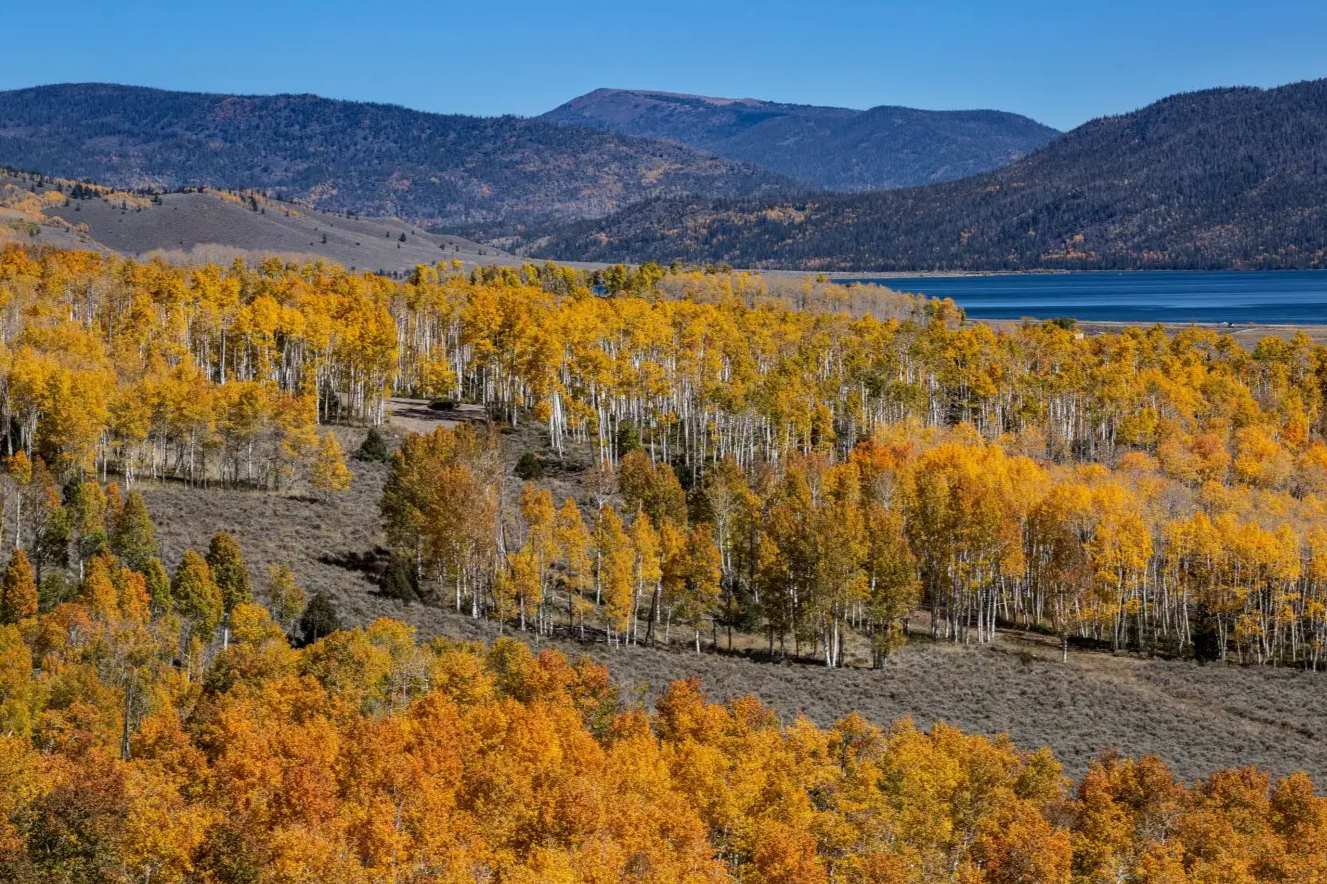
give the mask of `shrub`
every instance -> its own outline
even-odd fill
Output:
[[[299,626],[300,633],[305,643],[310,644],[341,628],[339,614],[333,602],[321,592],[314,595],[300,619]]]
[[[643,450],[639,429],[632,423],[619,425],[616,435],[616,452],[618,456],[622,457],[630,453]]]
[[[544,464],[538,456],[531,452],[526,452],[520,458],[515,468],[515,475],[525,481],[537,481],[544,478],[545,473]]]
[[[365,462],[375,462],[384,463],[390,459],[390,452],[385,438],[381,432],[376,428],[370,428],[364,440],[354,456],[357,460]]]
[[[382,596],[406,603],[421,599],[419,592],[416,570],[410,561],[400,556],[393,556],[386,572],[381,578],[379,591]]]

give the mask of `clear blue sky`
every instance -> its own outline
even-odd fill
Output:
[[[1223,85],[1272,85],[1327,76],[1327,0],[1090,0],[1086,2],[995,0],[748,2],[677,0],[655,3],[617,2],[360,0],[237,0],[210,4],[180,0],[65,0],[9,4],[2,17],[7,37],[0,55],[0,90],[53,82],[106,81],[179,89],[246,93],[311,92],[331,97],[389,102],[439,112],[534,115],[599,86],[642,88],[856,107],[893,104],[940,109],[987,107],[1019,112],[1064,129],[1101,115],[1131,110],[1174,92]]]

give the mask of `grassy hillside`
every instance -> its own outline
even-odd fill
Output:
[[[606,219],[528,236],[520,244],[526,252],[589,260],[684,260],[785,268],[901,270],[976,270],[1150,268],[1303,268],[1327,266],[1327,79],[1271,89],[1222,89],[1175,96],[1133,113],[1092,121],[1010,166],[965,180],[909,190],[857,195],[814,195],[793,200],[652,200]]]
[[[517,264],[520,260],[498,249],[457,236],[432,234],[398,219],[384,219],[328,213],[243,192],[208,190],[154,194],[134,193],[82,185],[69,180],[0,169],[0,238],[34,245],[101,250],[138,258],[161,256],[175,261],[228,263],[236,257],[255,260],[272,254],[291,260],[321,259],[362,270],[402,272],[418,265],[458,259],[468,264]]]
[[[260,190],[328,210],[405,218],[420,224],[454,224],[599,216],[641,198],[690,192],[742,197],[791,184],[774,173],[679,146],[512,117],[486,118],[424,113],[394,106],[330,100],[310,95],[242,96],[173,92],[106,84],[54,85],[0,93],[0,163],[124,188],[204,186]]]
[[[837,191],[861,191],[915,186],[960,178],[1003,166],[1048,143],[1060,133],[1023,116],[995,111],[929,111],[887,106],[865,110],[797,105],[747,99],[729,99],[633,90],[600,89],[575,99],[541,117],[557,123],[669,141],[767,168],[814,187]]]

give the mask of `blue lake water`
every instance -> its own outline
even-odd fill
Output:
[[[1327,325],[1327,271],[1231,272],[1163,272],[1090,273],[860,279],[854,281],[878,283],[896,290],[951,298],[974,319],[1000,319],[1073,317],[1080,320],[1119,321],[1141,324],[1158,322]]]

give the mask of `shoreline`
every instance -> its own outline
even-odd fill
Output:
[[[1211,331],[1231,337],[1244,346],[1252,346],[1264,338],[1277,337],[1288,340],[1303,331],[1314,344],[1327,345],[1327,324],[1243,323],[1230,325],[1211,322],[1166,322],[1141,323],[1115,320],[1075,320],[1074,329],[1088,337],[1106,334],[1118,334],[1128,329],[1136,328],[1146,330],[1158,325],[1170,336],[1192,329]],[[1024,319],[970,318],[968,322],[988,325],[998,330],[1015,330],[1026,321],[1043,322],[1065,317],[1028,317]]]
[[[1261,269],[1257,268],[1193,269],[1163,268],[1096,269],[1043,269],[1021,270],[963,271],[958,270],[936,271],[839,271],[821,274],[817,274],[812,271],[764,271],[768,274],[790,274],[800,276],[822,276],[833,282],[850,282],[856,280],[872,280],[938,278],[974,278],[1020,276],[1051,276],[1148,274],[1245,274],[1264,273],[1268,274],[1321,273],[1327,276],[1327,268]]]

